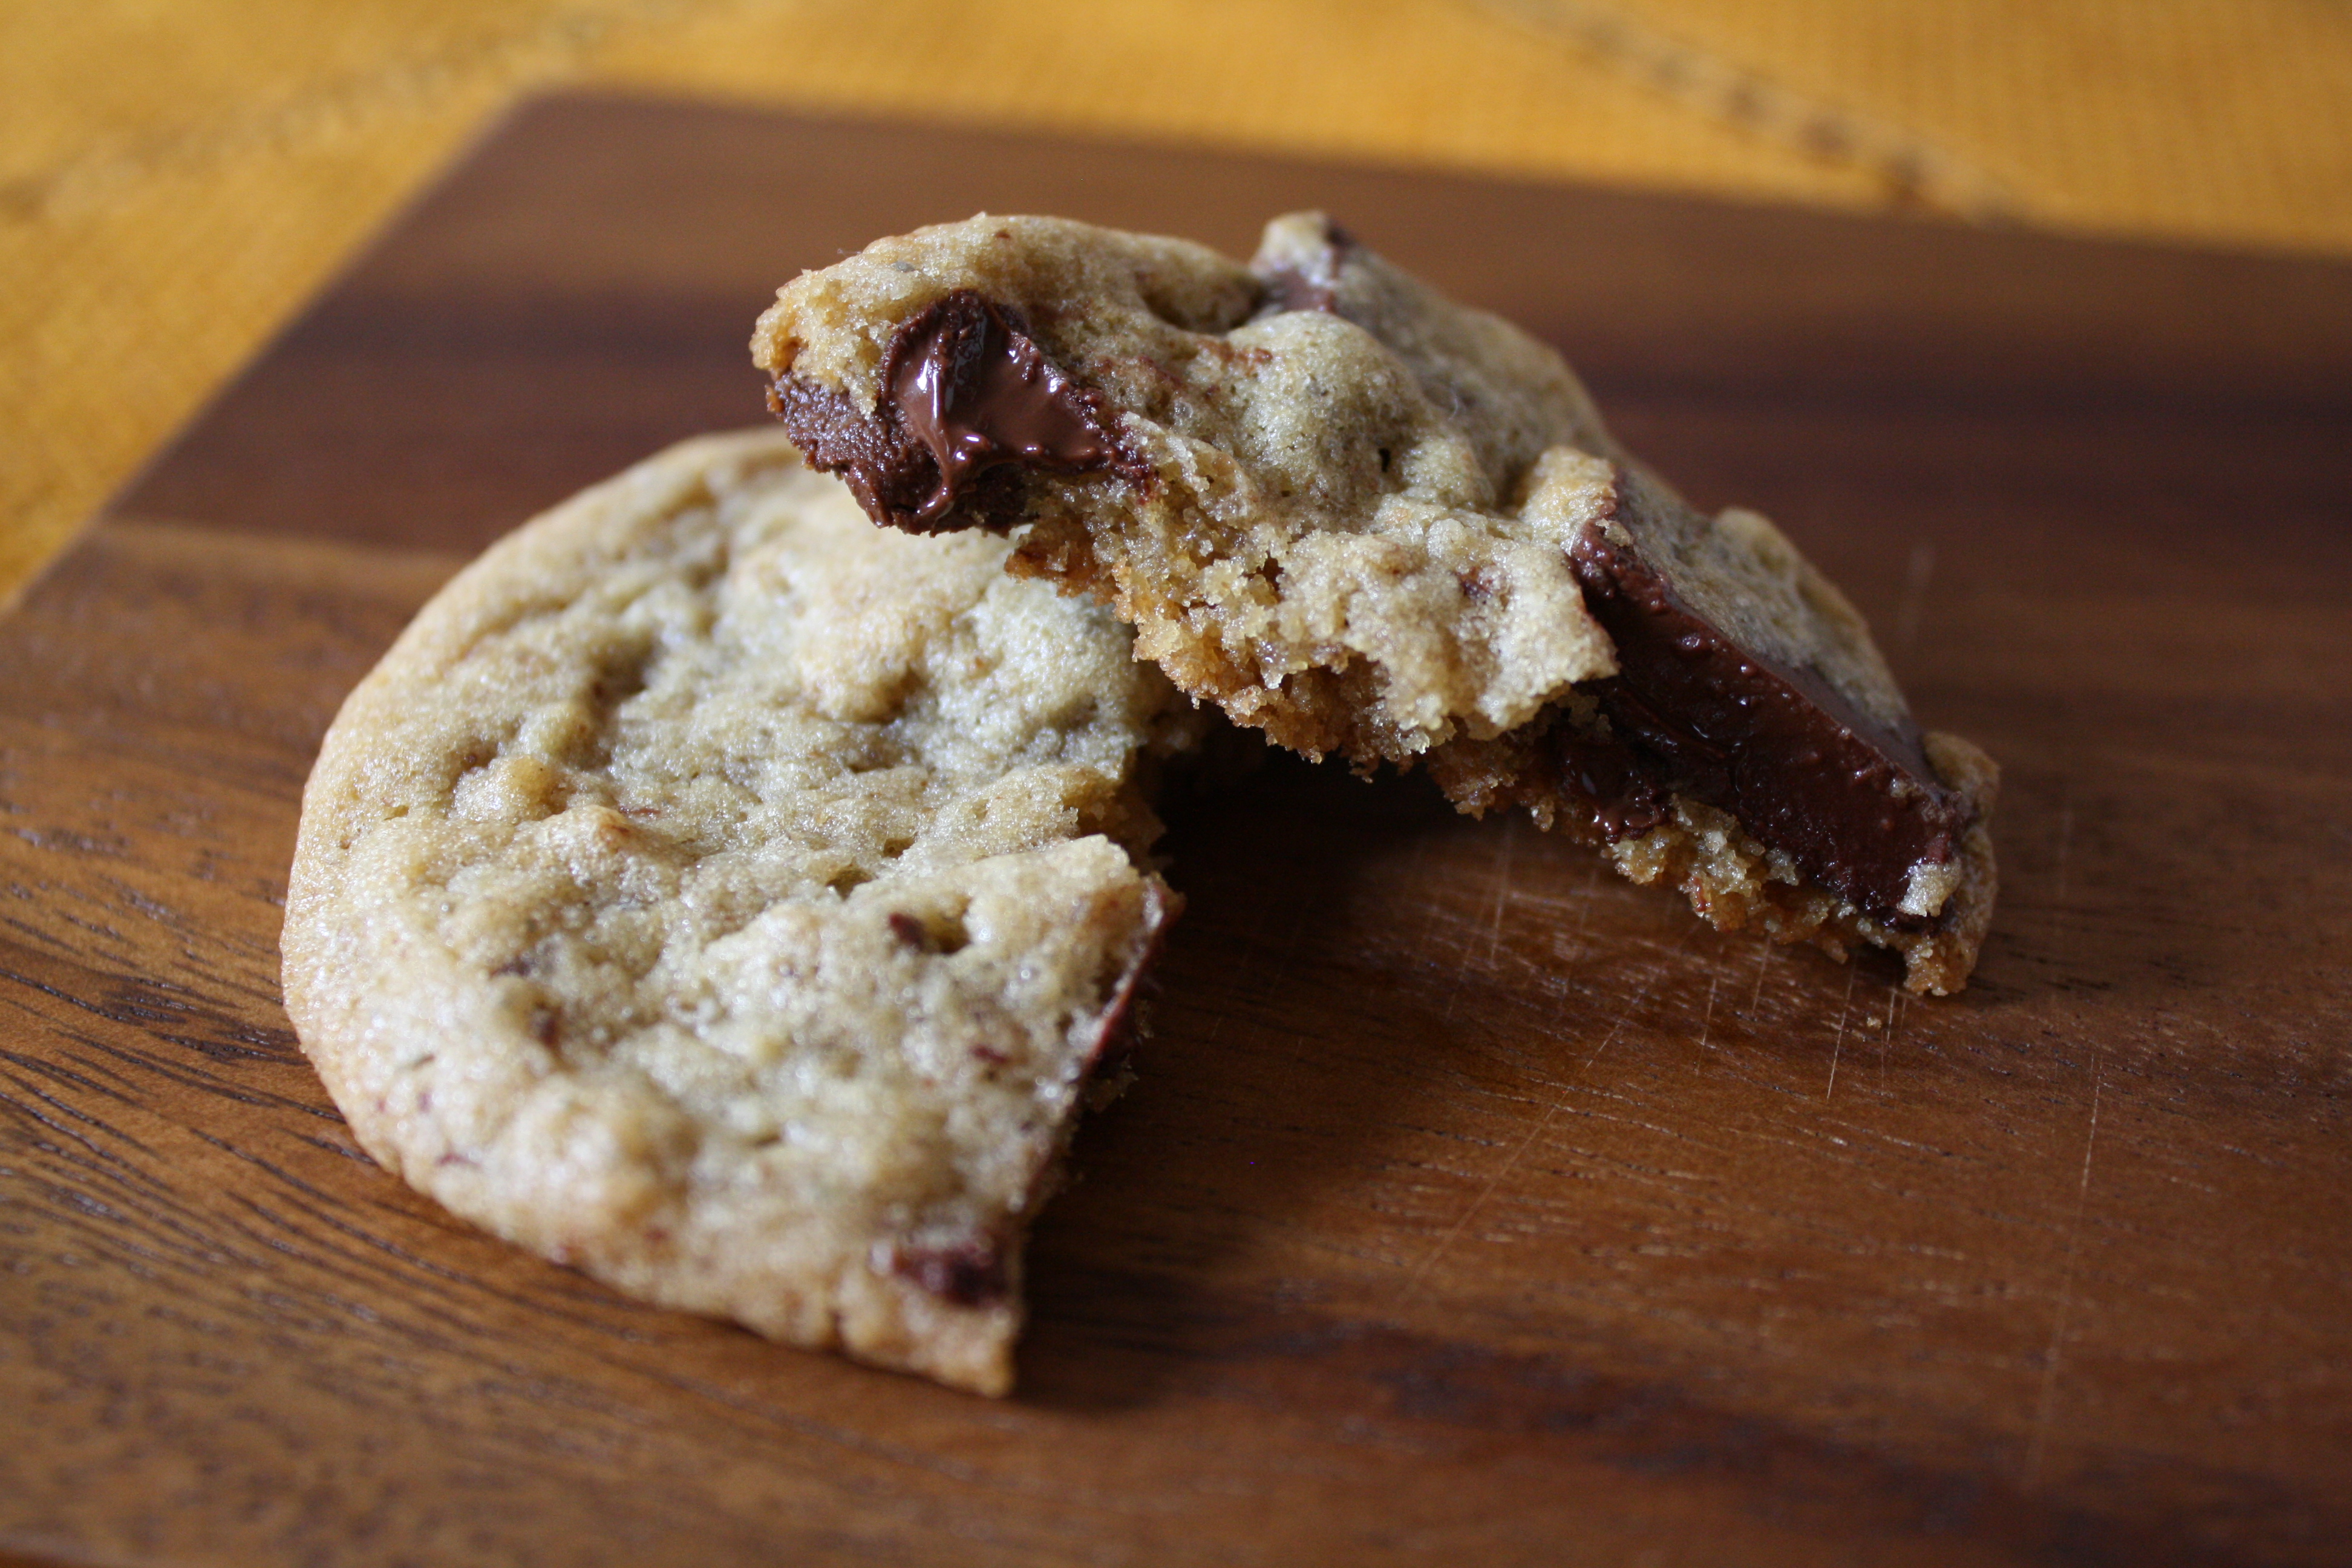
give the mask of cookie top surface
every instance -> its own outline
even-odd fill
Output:
[[[807,470],[781,433],[690,441],[577,497],[498,544],[431,603],[342,709],[307,789],[284,940],[287,999],[302,1039],[364,1144],[383,1163],[467,1218],[638,1294],[990,1392],[1009,1383],[1021,1234],[1045,1191],[1082,1091],[1171,906],[1164,888],[1135,860],[1158,829],[1137,781],[1145,754],[1183,747],[1195,720],[1105,608],[1005,574],[1006,543],[984,533],[923,542],[874,528],[838,484]]]

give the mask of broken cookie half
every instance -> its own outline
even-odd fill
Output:
[[[467,1219],[651,1301],[732,1318],[765,1334],[994,1394],[1011,1385],[1024,1240],[1177,901],[1142,857],[1159,827],[1145,794],[1156,760],[1189,749],[1201,725],[1105,607],[1003,573],[1009,544],[985,532],[927,542],[877,531],[773,430],[686,443],[565,503],[498,544],[431,602],[341,710],[306,790],[283,941],[285,996],[301,1041],[362,1144],[384,1165]]]
[[[1196,245],[1053,219],[982,216],[889,239],[784,287],[752,338],[776,413],[815,466],[841,475],[874,520],[916,532],[1019,529],[1012,569],[1088,590],[1111,604],[1179,688],[1299,752],[1424,767],[1463,810],[1522,805],[1546,825],[1596,842],[1636,881],[1676,884],[1709,920],[1843,952],[1857,941],[1898,951],[1915,991],[1957,991],[1972,970],[1995,897],[1989,831],[1998,770],[1968,742],[1920,731],[1857,613],[1766,519],[1739,510],[1704,518],[1621,450],[1559,355],[1494,316],[1452,304],[1313,214],[1276,219],[1248,268]]]

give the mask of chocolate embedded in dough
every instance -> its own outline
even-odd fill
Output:
[[[958,289],[908,320],[892,338],[882,365],[883,395],[869,416],[839,392],[786,374],[774,378],[769,405],[814,468],[840,475],[875,521],[919,533],[972,526],[1006,527],[1019,521],[1023,510],[1022,470],[1076,473],[1109,469],[1139,483],[1150,470],[1119,443],[1096,394],[1053,363],[1034,341],[1019,314],[971,289]]]
[[[931,1295],[963,1307],[985,1306],[1006,1299],[1012,1289],[1011,1270],[1003,1250],[992,1237],[977,1237],[949,1245],[924,1247],[902,1245],[888,1248],[889,1270]]]
[[[1339,292],[1340,268],[1361,248],[1352,235],[1326,216],[1320,218],[1320,249],[1301,256],[1286,265],[1265,267],[1259,271],[1268,311],[1318,310],[1331,314],[1342,314]]]
[[[1747,647],[1696,612],[1655,567],[1597,522],[1588,526],[1569,552],[1589,607],[1614,642],[1621,674],[1582,686],[1607,726],[1564,721],[1550,734],[1562,787],[1586,799],[1608,839],[1647,832],[1668,816],[1670,795],[1680,794],[1731,813],[1748,835],[1870,916],[1901,929],[1924,929],[1930,914],[1904,908],[1916,868],[1949,864],[1969,813],[1930,767],[1915,727],[1892,728],[1869,719],[1812,670],[1787,668]]]
[[[1570,547],[1569,556],[1588,608],[1615,646],[1620,674],[1580,684],[1591,702],[1588,721],[1564,711],[1548,735],[1553,787],[1577,798],[1609,842],[1649,832],[1671,816],[1676,794],[1730,813],[1757,842],[1874,920],[1904,931],[1924,931],[1937,908],[1906,907],[1919,867],[1948,867],[1971,809],[1937,777],[1907,716],[1892,724],[1870,718],[1817,669],[1751,649],[1696,611],[1631,536],[1613,541],[1601,522],[1589,525]],[[1381,313],[1364,310],[1364,251],[1352,236],[1327,217],[1301,229],[1280,260],[1256,267],[1269,310],[1319,310],[1350,319]],[[1682,509],[1678,501],[1619,464],[1616,490],[1639,494],[1637,507]]]

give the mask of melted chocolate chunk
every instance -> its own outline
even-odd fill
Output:
[[[868,417],[845,393],[787,374],[777,378],[768,392],[769,405],[813,468],[840,477],[875,522],[926,532],[915,514],[937,484],[937,470],[921,447],[892,416]],[[1010,523],[1016,516],[982,515],[989,523]]]
[[[913,319],[898,333],[884,363],[883,382],[904,423],[930,453],[940,479],[917,516],[926,523],[942,517],[979,471],[1008,461],[1069,473],[1108,467],[1118,455],[1116,445],[1102,426],[1097,397],[1050,363],[1009,312],[971,290],[958,290]]]
[[[845,394],[786,374],[776,378],[769,404],[814,468],[840,475],[876,521],[923,533],[975,525],[1003,528],[1019,521],[1024,506],[1021,475],[1034,470],[1072,473],[1108,469],[1141,483],[1150,470],[1112,436],[1099,396],[1047,359],[1017,313],[967,289],[952,292],[904,322],[891,340],[881,367],[882,400],[873,416],[863,415]]]
[[[1915,729],[1888,730],[1862,715],[1813,670],[1783,668],[1748,651],[1693,611],[1634,550],[1612,542],[1599,522],[1589,525],[1569,552],[1589,607],[1615,644],[1621,674],[1580,687],[1608,719],[1607,731],[1563,721],[1551,738],[1562,785],[1584,797],[1610,839],[1643,833],[1666,817],[1669,795],[1677,793],[1727,811],[1760,844],[1787,854],[1799,870],[1877,920],[1909,930],[1932,922],[1899,909],[1915,865],[1948,863],[1967,819],[1963,803],[1937,779]]]
[[[982,1238],[950,1246],[929,1247],[901,1247],[891,1249],[889,1269],[929,1294],[967,1307],[983,1306],[1002,1300],[1009,1293],[1010,1282],[1003,1254],[993,1244]]]

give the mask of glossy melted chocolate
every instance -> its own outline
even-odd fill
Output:
[[[1692,610],[1654,568],[1594,522],[1570,550],[1590,610],[1615,643],[1621,674],[1580,687],[1608,719],[1607,733],[1562,721],[1551,737],[1564,790],[1582,797],[1611,840],[1644,832],[1664,819],[1674,793],[1725,809],[1760,844],[1785,853],[1801,872],[1881,921],[1912,930],[1933,922],[1899,909],[1915,866],[1948,863],[1967,820],[1962,803],[1936,778],[1915,730],[1890,731],[1862,715],[1812,670],[1783,668],[1748,651]]]
[[[979,473],[997,464],[1012,462],[1068,473],[1108,467],[1117,449],[1101,426],[1093,397],[1049,361],[1003,309],[971,290],[958,290],[911,320],[894,341],[882,374],[888,396],[907,427],[929,450],[940,475],[938,486],[916,514],[926,524],[942,518]]]
[[[974,525],[1006,527],[1022,515],[1021,471],[1075,473],[1110,468],[1134,479],[1150,471],[1118,444],[1097,396],[1050,361],[1031,337],[1018,313],[968,289],[949,294],[903,323],[890,341],[881,369],[882,400],[872,416],[862,413],[844,394],[785,374],[770,389],[769,403],[814,468],[841,476],[876,521],[919,532]]]

